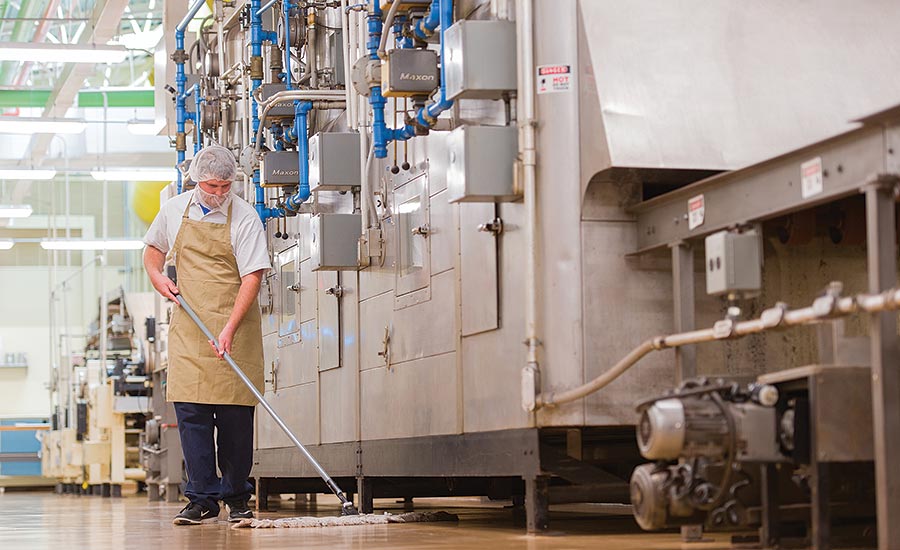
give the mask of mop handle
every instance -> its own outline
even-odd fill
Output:
[[[226,361],[259,402],[315,469],[329,488],[341,501],[342,507],[347,515],[353,515],[357,513],[353,505],[333,480],[288,427],[251,381],[228,353],[224,351],[223,356]],[[182,308],[209,340],[213,341],[217,350],[221,350],[218,340],[181,295],[177,293],[176,298]]]

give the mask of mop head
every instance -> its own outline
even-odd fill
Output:
[[[394,515],[389,513],[381,514],[365,514],[334,517],[302,517],[273,519],[244,519],[234,525],[232,529],[249,528],[294,528],[327,527],[388,524],[393,523],[432,522],[457,522],[459,516],[441,511],[436,512],[411,512]]]

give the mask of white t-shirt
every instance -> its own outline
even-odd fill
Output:
[[[231,243],[241,278],[260,269],[267,270],[271,268],[264,227],[255,209],[247,202],[235,195],[232,199]],[[205,214],[194,191],[183,193],[167,201],[162,207],[150,227],[144,239],[144,243],[166,253],[172,248],[181,225],[182,217],[189,200],[191,204],[188,214],[190,219],[205,222],[222,224],[227,223],[227,206],[223,209],[214,209]]]

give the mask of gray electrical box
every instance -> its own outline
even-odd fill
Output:
[[[731,294],[752,295],[761,291],[761,238],[756,230],[743,232],[723,231],[707,236],[705,240],[705,262],[707,293],[711,295]]]
[[[297,186],[299,182],[299,157],[297,151],[267,151],[261,156],[260,165],[260,186],[267,187]]]
[[[267,116],[267,120],[274,118],[294,118],[295,110],[293,100],[287,100],[276,103],[270,110]],[[287,90],[286,84],[280,83],[270,83],[261,85],[260,97],[262,101],[266,101],[276,93]]]
[[[358,269],[358,241],[361,235],[361,218],[359,214],[327,214],[323,213],[312,216],[310,220],[311,236],[310,259],[311,271],[326,271]]]
[[[311,192],[324,191],[343,191],[360,186],[360,176],[361,172],[359,159],[360,143],[360,135],[355,132],[320,132],[311,137],[309,141],[309,180]]]
[[[500,99],[506,92],[517,90],[517,80],[516,31],[514,22],[502,21],[463,20],[456,23],[445,32],[445,70],[448,97],[452,99]]]
[[[195,92],[185,98],[185,110],[189,113],[194,113],[196,110],[196,94],[199,92]],[[188,74],[186,77],[186,81],[184,89],[186,92],[192,88],[195,84],[200,84],[200,75],[194,74]]]
[[[399,97],[430,96],[439,84],[439,72],[436,52],[426,49],[394,49],[388,51],[386,58],[382,64],[382,92],[385,97]]]
[[[511,126],[463,126],[451,132],[447,140],[448,155],[447,184],[449,202],[504,202],[513,201],[519,198],[514,189],[514,167],[518,149],[518,130]]]

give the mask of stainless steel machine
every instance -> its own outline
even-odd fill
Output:
[[[900,423],[898,382],[883,369],[896,351],[895,320],[880,309],[849,309],[840,330],[815,330],[833,324],[830,312],[783,331],[758,331],[738,340],[733,328],[780,303],[808,305],[827,287],[836,302],[856,291],[879,292],[894,285],[896,267],[885,262],[893,244],[894,128],[875,118],[860,127],[854,120],[898,103],[900,42],[894,26],[900,6],[893,2],[739,5],[680,2],[426,0],[217,2],[196,37],[185,29],[203,2],[167,3],[157,96],[180,156],[179,192],[191,186],[185,175],[191,151],[213,141],[233,149],[243,171],[242,193],[266,224],[274,268],[262,286],[267,399],[342,487],[355,486],[362,511],[370,511],[373,497],[487,495],[525,506],[528,531],[547,529],[550,503],[632,501],[641,526],[764,527],[760,545],[776,544],[780,517],[784,534],[821,549],[829,546],[825,515],[872,526],[877,513],[881,548],[900,538],[895,486],[900,482],[887,429]],[[263,507],[268,494],[323,491],[315,473],[266,415],[258,415],[254,474]],[[869,369],[882,377],[872,399],[875,422],[849,414],[866,408],[863,398],[823,411],[820,384],[862,389]],[[860,487],[832,483],[832,503],[867,500],[849,516],[822,502],[823,467],[839,473],[848,463]],[[821,436],[858,425],[876,426],[852,453],[838,455]],[[711,325],[709,341],[662,338]],[[872,354],[859,353],[862,336],[872,339]],[[828,138],[822,151],[801,148]],[[841,280],[845,295],[827,286]],[[676,394],[647,403],[677,386]]]

